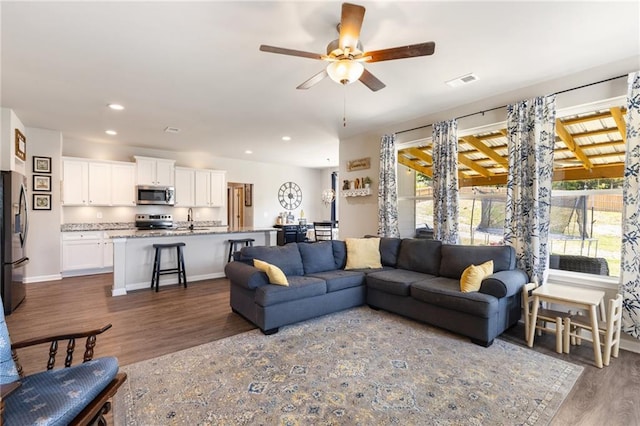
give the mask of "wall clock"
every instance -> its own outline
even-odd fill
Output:
[[[278,193],[278,198],[280,203],[284,208],[289,210],[293,210],[299,207],[302,201],[302,192],[300,188],[296,183],[292,182],[285,182],[280,186]]]

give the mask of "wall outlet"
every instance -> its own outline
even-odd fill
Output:
[[[102,212],[97,212],[96,216],[98,220],[99,219],[102,219],[103,217]]]

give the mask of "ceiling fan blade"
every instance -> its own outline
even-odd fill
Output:
[[[365,68],[359,80],[371,90],[375,92],[382,89],[387,86],[377,78],[371,73],[367,70]]]
[[[326,69],[323,69],[323,70],[313,76],[309,79],[298,86],[297,89],[305,90],[313,86],[321,81],[328,76]]]
[[[435,42],[428,42],[405,46],[374,51],[369,52],[365,52],[363,56],[369,56],[372,58],[366,62],[376,62],[399,59],[416,57],[432,55],[435,50]]]
[[[341,22],[340,23],[339,47],[343,50],[347,47],[354,49],[357,47],[363,20],[365,12],[365,8],[361,6],[348,3],[343,3],[342,8]]]
[[[308,52],[278,47],[266,45],[260,45],[260,51],[273,53],[293,56],[309,58],[313,59],[322,60],[323,56],[319,54],[315,53]]]

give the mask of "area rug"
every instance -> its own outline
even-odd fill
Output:
[[[491,425],[548,424],[584,368],[498,339],[488,348],[472,344],[469,339],[388,313],[361,307],[282,328],[278,334],[267,336],[255,330],[175,353],[122,367],[129,374],[115,407],[114,419],[127,425],[422,425]]]

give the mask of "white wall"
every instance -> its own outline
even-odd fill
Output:
[[[60,162],[62,142],[61,132],[27,127],[25,135],[28,143],[27,160],[28,166],[28,188],[30,209],[29,214],[29,231],[27,243],[27,255],[31,259],[26,268],[26,282],[50,281],[61,278],[60,274],[61,256],[60,231],[61,210],[60,203],[60,187],[59,183],[61,172]],[[32,159],[33,155],[51,157],[51,174],[52,180],[51,191],[52,197],[51,204],[53,209],[33,211],[32,206],[32,185],[33,163]]]

